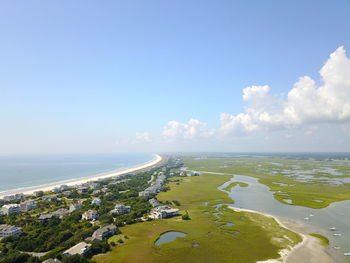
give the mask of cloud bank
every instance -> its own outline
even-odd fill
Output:
[[[346,56],[346,52],[343,45],[333,52],[319,72],[322,85],[318,85],[315,80],[308,76],[301,77],[284,98],[276,94],[271,94],[271,89],[268,85],[262,86],[251,86],[243,89],[243,99],[247,105],[242,113],[236,114],[220,113],[220,127],[214,131],[206,130],[207,123],[200,121],[196,119],[192,119],[185,123],[174,121],[169,121],[163,129],[163,137],[168,138],[175,139],[179,138],[184,139],[191,139],[218,135],[235,136],[260,131],[265,131],[289,129],[293,129],[306,126],[306,130],[305,134],[310,135],[317,129],[317,125],[326,123],[339,124],[347,124],[350,120],[350,59]]]

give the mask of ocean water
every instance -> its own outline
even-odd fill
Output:
[[[36,155],[0,156],[0,195],[12,190],[48,184],[75,179],[87,177],[91,177],[97,174],[106,173],[136,166],[150,161],[154,158],[154,154],[144,153],[132,153],[128,154],[91,154],[51,155]]]

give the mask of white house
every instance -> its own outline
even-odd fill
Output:
[[[178,211],[180,210],[178,209],[173,208],[166,206],[158,206],[160,207],[153,208],[151,212],[150,217],[156,219],[162,219],[171,217],[179,215]]]
[[[131,207],[130,206],[126,206],[122,204],[116,204],[114,209],[110,211],[112,212],[110,213],[116,213],[117,215],[121,215],[130,213],[131,209]]]
[[[97,206],[101,205],[101,199],[99,198],[94,198],[91,203],[93,205],[99,205]]]
[[[8,204],[3,206],[2,205],[1,211],[2,209],[3,214],[7,215],[17,213],[21,212],[20,211],[20,205],[16,204]]]
[[[81,242],[79,243],[65,251],[64,251],[62,255],[65,256],[70,256],[78,254],[80,255],[84,255],[88,253],[91,249],[91,244],[88,244],[84,242]]]
[[[72,212],[77,211],[81,209],[81,202],[74,202],[76,203],[72,203],[69,208],[69,211]]]
[[[97,220],[99,216],[99,215],[96,210],[89,210],[85,212],[82,215],[82,219],[90,221]]]

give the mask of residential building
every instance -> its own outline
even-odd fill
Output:
[[[99,216],[99,215],[96,210],[89,210],[85,212],[82,215],[82,219],[90,221],[97,220]]]
[[[6,237],[16,235],[20,235],[22,233],[21,228],[15,226],[3,224],[4,225],[0,225],[0,237]]]
[[[42,221],[46,221],[52,219],[54,217],[61,218],[67,215],[69,215],[72,213],[66,209],[61,208],[54,212],[43,214],[38,217],[38,220]]]
[[[116,213],[117,215],[121,215],[130,213],[131,209],[131,207],[130,206],[126,206],[122,204],[116,204],[114,209],[110,211],[112,212],[110,213]]]
[[[99,198],[94,198],[91,203],[93,205],[95,205],[100,206],[101,204],[101,199]]]
[[[2,209],[3,214],[7,215],[17,213],[21,212],[20,211],[20,205],[18,204],[8,204],[3,206],[2,205],[1,211]]]
[[[97,195],[101,194],[101,190],[94,190],[92,193],[92,195]]]
[[[158,206],[160,207],[153,208],[151,212],[150,217],[156,219],[162,219],[171,217],[179,215],[178,211],[180,210],[178,209],[173,208],[166,206]]]
[[[80,201],[78,202],[72,203],[69,208],[69,211],[72,212],[77,211],[81,209],[81,203]]]
[[[8,196],[4,196],[3,199],[6,202],[14,201],[16,200],[25,199],[25,195],[22,193],[17,194]]]
[[[47,196],[42,196],[42,200],[44,201],[48,201],[48,202],[52,201],[57,200],[57,196],[55,195],[45,195]]]
[[[23,213],[24,212],[36,209],[37,207],[37,202],[32,200],[26,200],[28,201],[24,201],[20,203],[20,209]]]
[[[36,197],[40,197],[43,196],[44,192],[42,191],[35,191],[34,194]]]
[[[77,190],[79,194],[87,193],[88,191],[88,187],[79,187]]]
[[[94,182],[90,182],[89,184],[88,182],[88,187],[93,190],[99,187],[101,185],[98,183]]]
[[[159,201],[155,198],[153,198],[149,200],[149,203],[153,206],[151,207],[156,207],[160,205]]]
[[[112,224],[107,226],[106,226],[98,229],[94,232],[91,238],[91,241],[101,241],[105,238],[109,237],[115,234],[116,234],[117,230],[116,226]]]
[[[78,254],[79,255],[84,255],[88,253],[91,249],[91,244],[88,244],[84,242],[81,242],[79,243],[65,251],[64,251],[62,255],[65,256],[70,256]]]
[[[69,187],[66,185],[63,185],[56,187],[52,189],[52,192],[57,193],[63,192],[64,191],[69,190]]]

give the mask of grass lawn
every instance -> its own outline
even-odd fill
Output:
[[[225,206],[215,208],[214,204],[233,203],[227,194],[217,189],[218,186],[229,180],[232,176],[226,175],[203,174],[197,177],[173,178],[178,182],[169,182],[170,191],[158,194],[158,199],[162,201],[170,200],[176,200],[181,203],[180,212],[188,211],[191,220],[182,220],[180,216],[171,219],[157,220],[129,225],[121,228],[122,234],[128,237],[123,244],[119,244],[106,254],[95,256],[94,259],[99,263],[135,262],[239,262],[246,263],[273,258],[279,258],[278,251],[290,245],[294,245],[302,240],[300,236],[279,226],[274,219],[268,218],[259,214],[243,212],[235,212]],[[187,233],[186,237],[178,238],[174,241],[157,247],[153,244],[161,234],[172,230]],[[218,213],[219,219],[213,212]]]

